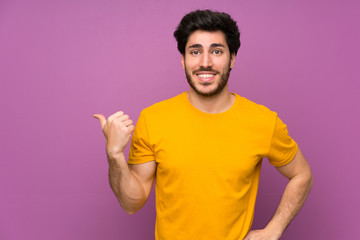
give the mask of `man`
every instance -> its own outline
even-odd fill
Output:
[[[240,44],[238,27],[228,14],[216,12],[199,10],[187,14],[182,20],[174,34],[182,57],[181,63],[190,87],[189,91],[144,109],[141,113],[135,128],[129,117],[122,112],[115,113],[107,119],[101,114],[94,114],[100,121],[106,139],[110,184],[122,207],[127,213],[132,214],[139,210],[145,203],[149,195],[155,178],[156,190],[156,208],[157,212],[155,236],[157,240],[195,239],[230,239],[234,240],[279,239],[286,227],[301,208],[310,190],[312,183],[312,174],[308,164],[294,140],[289,137],[286,126],[277,116],[277,114],[234,93],[229,92],[227,83]],[[249,231],[251,227],[260,173],[261,163],[263,157],[267,157],[280,173],[289,179],[280,203],[272,219],[264,229]],[[123,153],[134,128],[128,163]]]

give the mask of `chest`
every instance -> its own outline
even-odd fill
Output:
[[[241,181],[246,182],[250,180],[255,168],[267,151],[268,141],[266,134],[258,127],[247,124],[242,124],[238,122],[220,122],[205,121],[203,122],[193,122],[171,127],[164,125],[158,138],[154,138],[154,142],[155,156],[157,164],[157,174],[164,179],[183,179],[184,182],[189,181],[189,184],[207,184],[210,182],[218,182]]]

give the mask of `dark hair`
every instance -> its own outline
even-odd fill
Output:
[[[226,13],[213,11],[209,10],[197,10],[187,14],[183,17],[174,34],[178,44],[177,46],[179,51],[183,56],[185,53],[185,47],[187,43],[189,37],[194,31],[198,30],[211,31],[209,32],[221,31],[225,34],[227,43],[231,54],[235,53],[236,55],[241,44],[240,41],[240,33],[236,22],[232,19],[230,15]]]

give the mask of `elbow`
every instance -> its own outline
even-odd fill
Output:
[[[137,206],[139,207],[134,208],[136,207],[132,208],[123,208],[125,212],[129,215],[132,215],[139,211],[142,207],[143,206]]]
[[[313,176],[311,170],[304,172],[300,174],[293,178],[295,184],[296,183],[298,185],[299,189],[305,193],[305,195],[309,194],[310,190],[311,191],[313,184]]]
[[[128,215],[132,215],[138,211],[125,210],[125,211]]]
[[[311,191],[313,184],[313,176],[311,170],[306,174],[304,174],[303,179],[303,186],[305,187],[307,194]]]
[[[313,180],[314,182],[312,171],[309,165],[307,165],[307,167],[302,170],[299,174],[300,179],[302,179],[301,181],[304,187],[310,192],[311,189],[313,185]]]
[[[311,168],[309,166],[308,175],[308,181],[309,187],[311,190],[313,183],[313,176]]]
[[[120,203],[120,204],[122,208],[128,215],[132,215],[134,214],[141,209],[144,204],[143,203],[141,204],[136,204],[126,205],[126,206]]]
[[[309,183],[309,191],[310,191],[313,185],[313,176],[311,172],[310,174],[309,181],[308,185]]]

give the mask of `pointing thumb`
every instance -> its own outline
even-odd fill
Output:
[[[103,129],[106,123],[106,119],[104,115],[100,114],[94,114],[93,117],[98,119],[100,122],[102,129]]]

